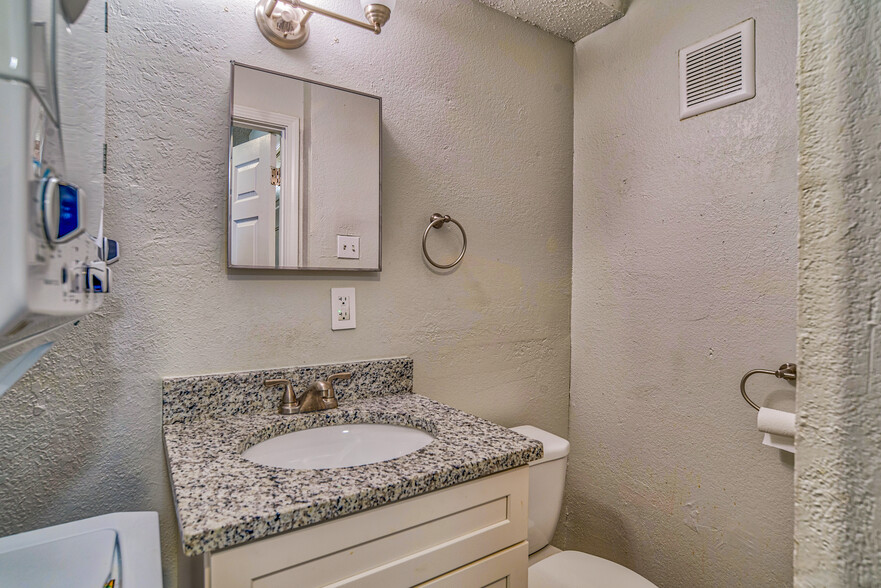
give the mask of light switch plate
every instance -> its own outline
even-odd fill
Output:
[[[360,237],[356,236],[348,236],[338,235],[338,244],[337,257],[347,259],[360,259]]]
[[[331,304],[332,308],[331,325],[332,330],[337,330],[352,329],[356,328],[356,317],[355,288],[331,288]]]

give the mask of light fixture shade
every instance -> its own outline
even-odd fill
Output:
[[[388,11],[393,11],[397,0],[359,0],[363,11],[368,5],[377,4],[386,6],[390,10]]]

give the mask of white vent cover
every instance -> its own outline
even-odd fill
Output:
[[[753,98],[755,94],[755,20],[749,20],[700,42],[679,51],[680,82],[680,120],[715,109]]]

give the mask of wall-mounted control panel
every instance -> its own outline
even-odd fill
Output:
[[[64,10],[72,3],[59,0],[13,0],[5,15],[7,34],[0,39],[0,175],[0,352],[97,309],[113,286],[109,265],[119,258],[119,245],[103,236],[104,66],[103,4],[78,2],[87,11],[77,23],[80,11]]]
[[[355,288],[332,288],[331,293],[331,330],[356,329],[356,317]]]

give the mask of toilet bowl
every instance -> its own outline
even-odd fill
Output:
[[[548,546],[556,528],[561,508],[569,448],[569,441],[541,429],[528,425],[511,428],[517,433],[541,441],[544,447],[544,456],[540,459],[529,463],[529,512],[528,535],[529,553],[532,554]],[[599,557],[576,551],[563,551],[550,556],[530,566],[528,573],[528,588],[657,588],[654,584],[628,568]]]

